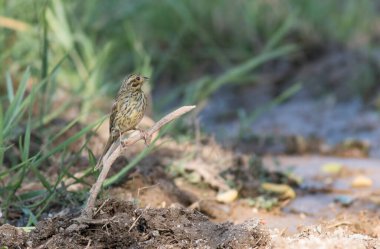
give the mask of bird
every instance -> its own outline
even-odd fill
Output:
[[[101,169],[103,158],[110,148],[112,144],[126,132],[132,130],[138,130],[143,133],[145,132],[138,128],[137,127],[145,113],[147,105],[147,98],[142,89],[143,84],[150,78],[137,74],[131,74],[124,79],[119,90],[116,98],[112,106],[109,122],[109,138],[104,148],[103,152],[94,170]],[[144,138],[145,140],[145,134],[143,134]]]

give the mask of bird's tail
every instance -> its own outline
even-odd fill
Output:
[[[114,142],[116,140],[114,136],[111,135],[108,140],[106,145],[103,151],[101,156],[99,158],[97,163],[95,167],[95,170],[97,170],[101,168],[102,164],[103,158],[110,148],[111,146]]]

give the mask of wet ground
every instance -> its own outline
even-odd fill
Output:
[[[236,116],[229,118],[224,118],[219,116],[215,116],[211,110],[206,109],[203,117],[205,129],[216,136],[221,141],[230,145],[232,140],[238,144],[237,138],[247,142],[244,151],[258,151],[264,153],[285,153],[295,149],[289,147],[288,139],[292,137],[301,137],[305,140],[315,141],[315,146],[308,149],[309,152],[320,153],[333,153],[335,148],[351,141],[360,141],[363,147],[368,147],[368,153],[370,157],[380,158],[380,117],[379,112],[367,107],[359,100],[353,100],[340,103],[331,98],[325,98],[318,100],[314,100],[296,99],[275,107],[257,116],[255,120],[246,127],[242,127],[242,120],[236,119]],[[216,108],[217,103],[212,103],[209,108],[212,109]]]
[[[296,226],[307,224],[317,224],[322,221],[327,220],[332,220],[338,217],[346,215],[360,215],[360,213],[365,211],[378,216],[380,213],[380,183],[376,180],[380,173],[380,160],[376,159],[359,159],[313,156],[282,156],[275,159],[282,163],[280,167],[284,170],[291,170],[292,173],[302,178],[302,183],[300,188],[299,195],[284,208],[282,216],[286,218],[286,222],[283,222],[281,227],[286,227],[288,231],[295,231]],[[326,172],[326,165],[335,165],[341,168],[336,172]],[[273,217],[268,220],[268,224],[272,227],[278,227],[278,219]],[[266,158],[267,165],[278,168],[278,166],[273,165],[273,158]],[[354,182],[359,179],[369,180],[366,182]]]
[[[321,53],[310,61],[297,66],[281,63],[275,71],[273,66],[269,71],[256,75],[260,80],[247,85],[237,86],[225,86],[213,94],[200,114],[200,125],[209,134],[216,136],[219,141],[228,146],[237,146],[246,153],[277,154],[291,153],[298,154],[306,153],[337,155],[338,150],[349,143],[359,142],[355,147],[361,147],[362,151],[357,154],[342,154],[342,156],[360,156],[380,158],[380,117],[378,100],[379,84],[365,82],[360,70],[364,67],[369,70],[379,70],[371,67],[371,59],[358,52],[342,50],[335,50]],[[293,87],[295,83],[299,84],[300,88],[282,101],[274,100],[282,94]],[[294,138],[303,140],[310,146],[306,148],[294,148],[288,144],[293,142]]]

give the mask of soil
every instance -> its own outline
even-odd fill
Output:
[[[0,227],[0,244],[9,248],[156,248],[300,248],[379,248],[380,240],[373,238],[380,235],[380,227],[378,222],[366,216],[362,216],[360,220],[342,218],[333,222],[304,227],[297,233],[289,236],[284,236],[284,230],[275,229],[269,230],[263,225],[263,221],[256,219],[247,220],[237,226],[230,222],[218,223],[213,223],[204,215],[197,211],[176,206],[168,208],[138,208],[134,203],[108,199],[98,203],[96,214],[92,220],[79,219],[73,214],[51,218],[40,222],[34,230],[28,234],[21,229],[6,224]],[[372,226],[372,234],[366,235],[368,226]]]
[[[73,215],[52,218],[43,221],[29,234],[6,224],[0,228],[2,233],[1,244],[14,248],[20,247],[41,248],[263,248],[269,245],[270,240],[268,231],[264,229],[259,220],[255,219],[248,220],[240,225],[234,225],[229,222],[216,224],[212,222],[204,215],[197,211],[179,207],[163,208],[138,208],[134,203],[112,200],[106,200],[100,203],[93,219],[89,220],[76,220]]]

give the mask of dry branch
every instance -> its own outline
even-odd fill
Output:
[[[125,140],[121,141],[121,143],[119,139],[112,145],[108,151],[104,156],[102,160],[103,166],[96,182],[92,187],[90,191],[90,194],[85,207],[82,213],[82,217],[90,219],[92,218],[96,199],[101,189],[103,183],[106,178],[109,171],[112,165],[116,159],[120,156],[123,149],[134,144],[138,141],[142,139],[146,139],[152,137],[153,134],[160,130],[163,126],[172,121],[176,119],[195,108],[195,106],[183,106],[165,116],[160,120],[154,124],[151,128],[144,132],[139,131],[134,133],[129,137]]]

